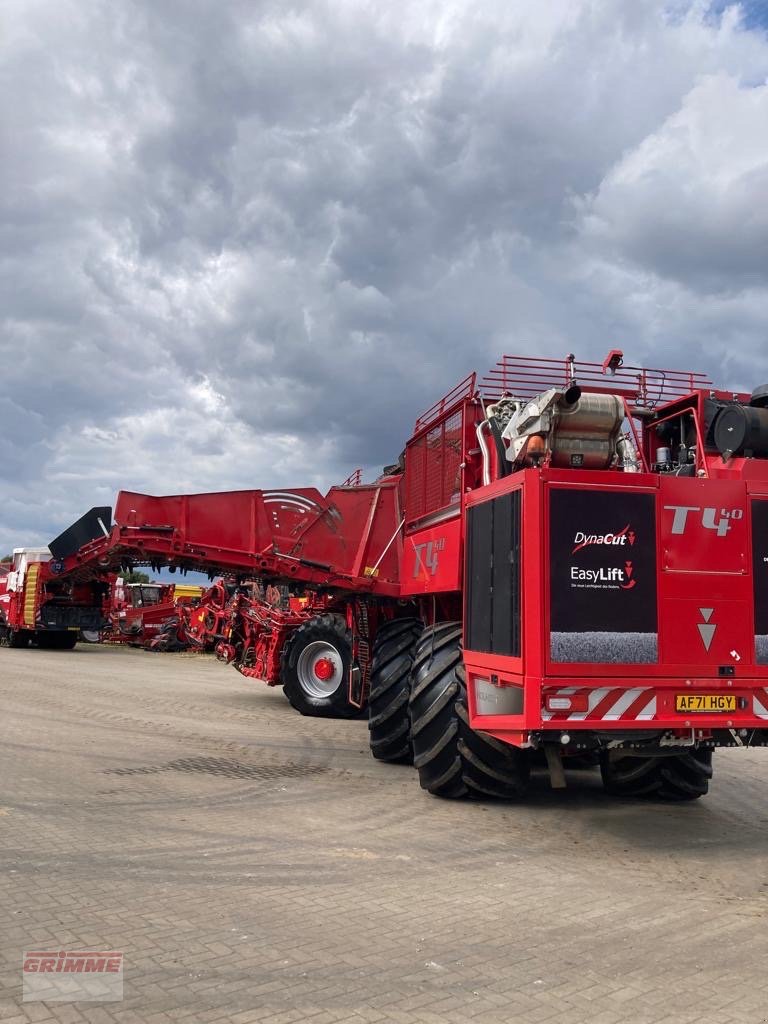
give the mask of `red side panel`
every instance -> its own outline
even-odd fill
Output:
[[[173,530],[182,535],[185,543],[206,550],[252,555],[276,544],[280,550],[289,550],[302,530],[327,508],[326,501],[315,488],[275,491],[241,491],[158,497],[129,492],[119,493],[115,511],[115,522],[128,531],[157,530]]]
[[[290,578],[321,585],[396,593],[402,544],[398,477],[391,477],[370,485],[332,488],[325,498],[313,488],[244,491],[156,497],[126,491],[119,494],[115,512],[115,527],[109,540],[82,548],[76,557],[76,569],[83,573],[95,565],[104,566],[123,559],[145,562],[173,562],[185,568],[259,574],[275,578]]]
[[[295,539],[288,552],[293,556],[332,566],[335,571],[354,578],[367,577],[373,580],[395,582],[399,579],[399,563],[401,551],[401,521],[397,480],[364,486],[331,488],[325,500],[326,508]]]
[[[710,480],[665,476],[660,478],[660,516],[659,523],[661,558],[661,571],[666,572],[744,575],[749,571],[749,545],[745,482],[741,480]]]
[[[410,596],[459,590],[462,564],[462,519],[457,513],[456,517],[440,524],[410,533],[404,540],[403,563],[403,574],[401,584],[402,596]]]
[[[753,589],[752,585],[746,483],[740,480],[715,480],[662,477],[660,481],[658,520],[660,566],[659,583],[660,662],[670,667],[681,666],[686,675],[716,677],[724,671],[754,665]]]

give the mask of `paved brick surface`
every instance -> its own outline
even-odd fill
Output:
[[[369,759],[365,723],[301,719],[278,692],[252,683],[208,659],[81,646],[74,652],[0,650],[0,1024],[23,1022],[274,1024],[293,1022],[546,1022],[723,1024],[768,1021],[768,754],[764,751],[718,753],[712,796],[692,807],[629,803],[606,798],[594,773],[573,773],[568,793],[554,793],[538,778],[526,804],[442,803],[420,792],[413,769],[380,765]],[[126,953],[125,997],[122,1003],[22,1003],[20,967],[22,949],[40,947],[122,948]]]

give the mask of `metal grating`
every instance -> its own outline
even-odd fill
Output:
[[[461,466],[463,459],[463,413],[461,409],[457,409],[409,444],[406,455],[407,500],[406,509],[408,520],[412,521],[454,503],[459,498],[461,483]]]
[[[420,518],[424,513],[425,501],[425,463],[426,435],[422,435],[408,445],[406,452],[406,508],[408,519]]]
[[[461,487],[461,476],[460,469],[463,459],[463,411],[458,411],[445,421],[443,429],[442,448],[443,454],[442,477],[443,482],[442,499],[442,505],[447,505],[459,500]]]

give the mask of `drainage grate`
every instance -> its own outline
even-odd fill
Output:
[[[328,771],[327,767],[320,766],[289,764],[265,764],[259,765],[242,763],[226,759],[202,756],[191,758],[183,758],[161,765],[132,768],[105,769],[104,774],[123,776],[148,775],[171,771],[195,774],[207,774],[225,778],[271,780],[269,779],[307,777]]]

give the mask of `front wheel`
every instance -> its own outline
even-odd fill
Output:
[[[349,682],[352,659],[352,646],[351,635],[340,615],[322,614],[310,619],[294,630],[285,645],[281,660],[281,678],[285,695],[293,707],[303,715],[315,717],[349,718],[357,716],[362,710],[349,702]]]
[[[601,774],[606,791],[616,796],[655,798],[675,802],[695,800],[707,794],[712,773],[712,751],[707,749],[693,749],[686,753],[660,756],[627,756],[622,751],[604,752],[601,763]]]
[[[461,623],[441,623],[424,630],[416,649],[412,674],[410,705],[414,763],[418,770],[421,786],[433,795],[452,798],[467,796],[513,798],[524,793],[529,777],[529,762],[523,752],[488,735],[470,728],[461,641],[462,633]]]

